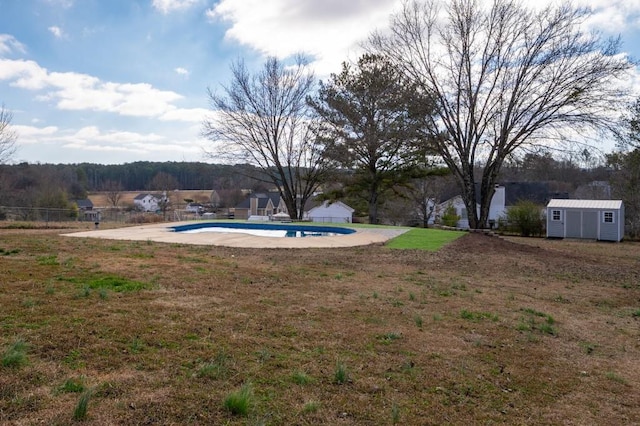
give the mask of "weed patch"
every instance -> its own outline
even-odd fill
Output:
[[[312,377],[305,372],[303,371],[296,371],[292,374],[291,379],[295,384],[302,385],[307,385],[313,383],[314,381],[313,377]]]
[[[20,253],[20,250],[18,249],[4,250],[6,249],[0,248],[0,255],[7,256]]]
[[[621,376],[614,372],[610,371],[605,374],[606,378],[614,382],[622,384],[627,384],[627,380]]]
[[[27,344],[21,340],[17,340],[11,345],[6,349],[2,356],[1,363],[2,367],[14,368],[18,368],[24,366],[28,364],[27,351]]]
[[[334,383],[339,384],[344,384],[351,380],[350,379],[348,371],[344,363],[340,362],[336,363],[336,368],[334,374]]]
[[[116,276],[107,276],[98,278],[87,281],[86,285],[91,289],[99,289],[108,290],[116,292],[134,292],[152,288],[151,284]]]
[[[309,401],[304,404],[304,405],[302,410],[303,414],[307,414],[314,413],[318,411],[320,407],[320,403],[316,401]]]
[[[62,393],[80,393],[86,390],[83,378],[68,378],[57,390]]]
[[[214,358],[211,361],[201,364],[196,373],[196,376],[202,378],[207,378],[216,380],[226,378],[230,371],[231,358],[224,352],[218,352]]]
[[[92,396],[92,390],[85,390],[81,395],[77,403],[73,413],[73,419],[79,421],[83,421],[87,419],[87,417],[89,402]]]
[[[391,332],[384,334],[377,337],[377,340],[385,344],[391,344],[392,342],[401,338],[401,334],[396,332]]]
[[[495,322],[499,320],[498,316],[495,314],[487,312],[475,312],[464,309],[460,312],[460,317],[464,319],[469,321],[476,322],[484,320],[489,320]]]
[[[240,389],[229,394],[224,401],[224,406],[231,414],[241,416],[247,416],[249,412],[255,403],[253,389],[251,383],[245,383]]]
[[[37,257],[37,261],[39,265],[44,265],[55,266],[59,265],[59,263],[56,255],[50,255],[46,256],[39,256]]]
[[[544,334],[548,334],[553,336],[557,336],[557,329],[553,326],[555,322],[554,318],[550,315],[544,313],[530,308],[521,309],[527,315],[521,318],[519,323],[516,327],[518,331],[538,331]]]

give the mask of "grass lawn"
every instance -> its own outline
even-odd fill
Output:
[[[640,242],[605,243],[493,237],[428,229],[412,229],[389,245],[427,250],[391,250],[383,244],[342,248],[292,249],[250,249],[156,242],[63,237],[61,229],[0,229],[0,425],[137,424],[170,425],[446,425],[527,424],[623,425],[640,423]],[[427,251],[436,244],[446,244],[438,251]]]
[[[445,245],[457,239],[466,234],[466,232],[424,228],[413,228],[407,232],[391,240],[387,243],[387,247],[394,249],[417,249],[431,251],[436,251]]]

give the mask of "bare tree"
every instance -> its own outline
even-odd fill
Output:
[[[169,208],[170,202],[169,195],[179,188],[179,184],[176,178],[172,175],[168,173],[160,171],[152,179],[149,184],[149,190],[162,191],[159,199],[158,206],[163,215],[163,219],[166,219],[166,214]],[[176,201],[176,206],[178,205],[178,201]]]
[[[123,194],[122,183],[111,180],[107,180],[102,187],[106,193],[106,197],[112,207],[117,208]]]
[[[292,218],[302,219],[304,205],[318,187],[327,166],[317,141],[312,132],[313,121],[310,108],[306,105],[306,98],[314,87],[314,76],[307,69],[307,62],[301,57],[297,57],[295,63],[289,66],[275,58],[268,58],[261,71],[251,75],[243,61],[232,63],[232,80],[229,86],[223,86],[222,96],[208,90],[212,112],[203,124],[203,134],[214,144],[210,156],[238,163],[243,162],[256,166],[261,170],[262,180],[276,187],[283,199]]]
[[[13,116],[11,112],[7,110],[3,103],[0,107],[0,164],[6,163],[14,154],[16,150],[15,144],[17,139],[17,136],[15,132],[11,127],[11,123]]]
[[[483,8],[477,0],[451,0],[443,17],[433,0],[427,2],[405,1],[402,11],[392,17],[390,35],[374,34],[370,40],[373,50],[382,53],[433,96],[439,106],[433,124],[443,131],[437,149],[459,183],[469,216],[470,226],[474,228],[485,227],[497,177],[506,158],[531,147],[556,144],[567,138],[584,136],[586,130],[612,128],[616,120],[612,113],[626,96],[613,80],[624,75],[631,65],[627,58],[618,54],[619,40],[602,41],[597,34],[586,34],[580,28],[591,12],[570,5],[552,6],[538,12],[530,10],[511,0],[495,0],[489,8]],[[476,209],[476,168],[480,169],[480,213]]]
[[[448,168],[437,168],[433,167],[425,176],[413,180],[412,184],[406,190],[406,197],[411,203],[412,210],[416,219],[420,222],[421,226],[428,227],[430,221],[436,218],[434,216],[436,207],[442,200],[442,195],[447,186],[453,181]]]

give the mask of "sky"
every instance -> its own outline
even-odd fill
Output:
[[[208,152],[208,142],[201,137],[202,121],[210,111],[206,88],[219,92],[230,81],[229,65],[242,58],[252,72],[258,70],[269,55],[285,59],[299,52],[307,54],[317,78],[322,79],[340,71],[341,62],[358,59],[362,43],[373,30],[387,28],[391,14],[400,7],[402,0],[15,0],[0,0],[0,103],[13,113],[12,125],[18,136],[17,151],[11,162],[48,163],[83,163],[119,164],[137,161],[217,161]],[[622,50],[635,59],[640,59],[640,0],[574,0],[574,4],[591,7],[594,13],[588,25],[606,36],[622,35]],[[522,0],[536,7],[554,0]],[[640,81],[638,67],[635,81]]]

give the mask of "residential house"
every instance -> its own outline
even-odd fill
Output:
[[[284,213],[288,214],[288,211],[284,202],[284,201],[278,192],[270,192],[266,193],[256,193],[252,194],[235,207],[234,215],[236,219],[259,220],[268,220],[274,215],[280,213]]]
[[[134,198],[134,206],[139,210],[147,212],[155,212],[159,210],[163,202],[168,202],[166,195],[162,194],[141,193]]]
[[[71,201],[78,207],[78,217],[80,221],[100,222],[101,213],[98,211],[93,209],[94,206],[91,200],[87,198],[88,199],[79,199]]]
[[[469,220],[466,206],[461,196],[458,195],[450,199],[437,205],[435,209],[435,216],[432,221],[441,218],[450,207],[454,209],[456,214],[459,218],[456,228],[467,229],[469,228]],[[494,194],[491,201],[488,220],[490,224],[496,224],[500,217],[506,215],[506,204],[505,187],[503,186],[496,185]],[[480,209],[479,199],[476,203],[476,208],[479,215]]]
[[[185,210],[190,213],[193,213],[200,214],[204,212],[204,206],[200,203],[192,202],[187,204]]]
[[[494,228],[500,219],[506,217],[508,209],[523,200],[534,202],[543,208],[552,198],[561,199],[565,199],[569,198],[569,194],[565,192],[559,192],[551,190],[550,185],[546,182],[505,182],[504,184],[496,185],[494,194],[491,201],[488,218],[489,226]],[[444,213],[449,206],[453,207],[460,218],[457,225],[458,228],[469,229],[469,223],[467,210],[461,196],[457,195],[437,205],[435,209],[435,220],[439,219]],[[480,214],[480,202],[479,197],[480,193],[479,184],[476,187],[476,207],[478,215]]]

